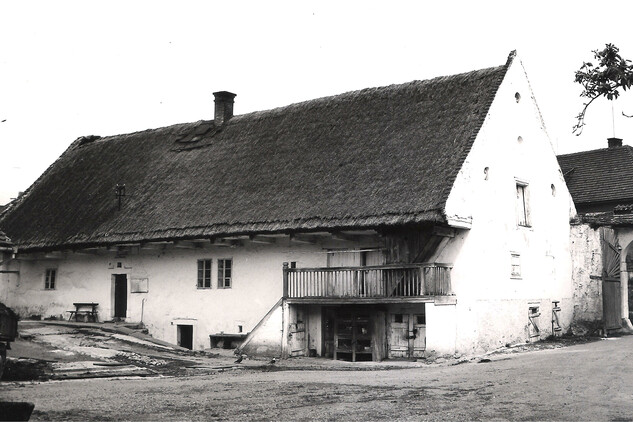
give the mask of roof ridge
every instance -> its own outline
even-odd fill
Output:
[[[385,90],[400,87],[404,88],[410,86],[423,83],[431,83],[443,81],[449,79],[467,76],[488,71],[492,72],[508,65],[495,66],[447,75],[437,76],[427,79],[416,79],[406,82],[362,88],[355,90],[346,91],[336,94],[329,95],[301,101],[267,109],[254,111],[234,116],[231,120],[236,119],[240,119],[254,115],[273,114],[284,112],[291,108],[299,108],[308,105],[312,105],[346,97],[352,97],[364,93],[374,92],[378,90]],[[509,63],[511,63],[511,58],[509,57]]]
[[[626,149],[632,156],[633,158],[633,146],[627,145],[621,145],[623,146],[613,147],[608,147],[600,148],[589,150],[578,151],[570,153],[557,155],[557,157],[566,157],[576,155],[591,153],[607,151],[613,150],[612,151],[623,149]]]

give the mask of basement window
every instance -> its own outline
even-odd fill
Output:
[[[55,289],[56,283],[56,269],[52,268],[48,268],[50,269],[46,269],[45,274],[45,286],[44,286],[46,290],[51,290]]]
[[[232,259],[218,259],[218,288],[231,288],[232,282]]]
[[[197,260],[198,270],[197,288],[201,289],[206,288],[211,288],[211,270],[212,260],[210,259]]]

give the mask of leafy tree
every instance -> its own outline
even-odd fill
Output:
[[[630,60],[625,59],[620,56],[618,48],[612,44],[606,44],[605,48],[601,50],[593,50],[594,56],[598,63],[595,67],[591,62],[584,62],[580,69],[575,73],[575,81],[583,86],[583,91],[580,96],[588,99],[583,105],[582,111],[576,116],[577,122],[574,126],[572,132],[580,135],[585,124],[585,116],[587,109],[592,102],[601,97],[605,97],[610,101],[618,98],[620,94],[619,88],[625,91],[633,86],[633,66]]]

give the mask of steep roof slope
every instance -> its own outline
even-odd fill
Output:
[[[455,178],[479,130],[512,59],[506,65],[452,76],[346,93],[266,111],[236,116],[220,128],[208,120],[123,135],[78,139],[2,217],[0,225],[21,249],[69,247],[164,239],[208,237],[225,234],[364,227],[444,221],[443,206]],[[125,183],[126,193],[119,211],[114,186]]]
[[[595,203],[613,202],[618,203],[627,203],[633,201],[633,147],[623,146],[586,151],[558,156],[558,161],[575,204],[579,206]]]

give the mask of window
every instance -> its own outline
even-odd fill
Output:
[[[521,278],[521,265],[520,254],[516,253],[511,253],[511,277],[514,278]]]
[[[198,266],[198,275],[197,288],[211,288],[211,266],[212,262],[209,258],[205,260],[197,260]]]
[[[56,269],[52,269],[48,268],[50,269],[46,269],[45,276],[45,289],[50,290],[55,289],[56,281]]]
[[[524,183],[517,182],[516,185],[517,211],[517,225],[519,226],[530,227],[529,198],[528,185]]]
[[[232,267],[232,259],[218,259],[218,288],[231,288],[231,281],[232,273],[231,275]]]

